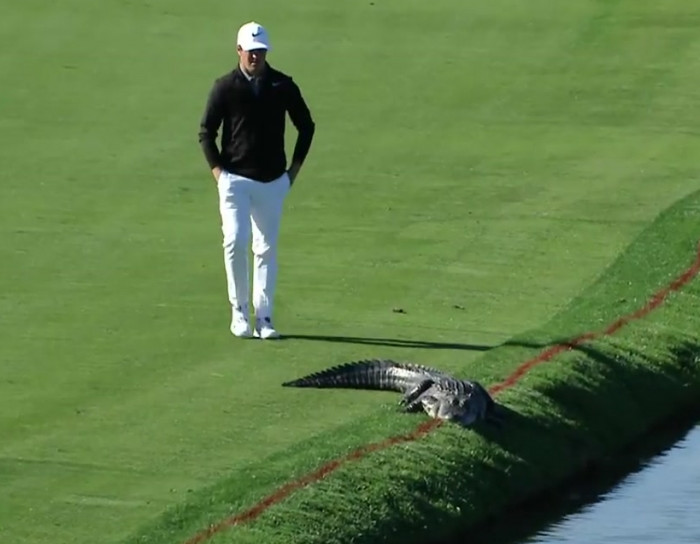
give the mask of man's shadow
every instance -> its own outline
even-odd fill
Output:
[[[457,350],[480,351],[487,351],[498,346],[494,346],[463,343],[439,342],[405,339],[344,336],[314,335],[300,334],[285,334],[281,339],[289,339],[356,344],[407,348],[418,349],[444,349]]]
[[[422,340],[389,338],[381,337],[338,336],[330,335],[290,334],[286,334],[281,337],[282,340],[289,339],[367,345],[421,349],[439,350],[440,349],[485,352],[503,346],[517,346],[531,348],[546,348],[560,344],[571,348],[578,347],[572,344],[572,339],[565,338],[542,342],[510,340],[502,343],[491,345],[451,342],[438,342]]]

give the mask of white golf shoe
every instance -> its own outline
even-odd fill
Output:
[[[252,331],[248,316],[247,308],[238,306],[237,308],[232,308],[232,319],[230,327],[231,333],[237,337],[244,338],[249,338],[253,336],[253,331]]]
[[[280,334],[274,327],[269,316],[264,318],[256,318],[256,323],[254,333],[254,337],[262,339],[275,339],[280,338]]]

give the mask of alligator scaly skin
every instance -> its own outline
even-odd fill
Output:
[[[399,391],[404,395],[401,403],[406,411],[414,411],[422,409],[431,417],[448,420],[467,426],[483,419],[496,424],[495,404],[486,390],[477,382],[457,379],[436,369],[420,365],[384,359],[356,361],[332,367],[283,384],[289,387],[341,388]]]
[[[446,375],[434,369],[420,365],[396,362],[390,360],[375,359],[356,361],[332,367],[322,371],[310,374],[302,378],[281,384],[285,386],[325,388],[347,388],[397,391],[405,393],[427,378],[447,377]]]

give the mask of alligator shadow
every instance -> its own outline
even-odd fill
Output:
[[[415,349],[431,349],[436,350],[443,349],[456,350],[479,351],[484,352],[499,346],[495,345],[491,346],[475,344],[443,342],[438,342],[404,339],[345,336],[314,335],[300,334],[285,334],[282,339],[290,339],[342,343],[396,347]]]
[[[503,445],[503,441],[507,439],[505,435],[509,429],[521,427],[530,421],[527,417],[521,414],[515,410],[503,404],[496,402],[492,413],[487,419],[478,421],[468,427],[470,430],[493,442]]]

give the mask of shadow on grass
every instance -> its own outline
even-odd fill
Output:
[[[549,342],[538,342],[511,340],[499,344],[487,345],[453,342],[438,342],[408,339],[382,338],[349,336],[296,334],[285,334],[279,339],[284,340],[302,340],[367,345],[371,345],[417,349],[430,349],[461,350],[485,352],[496,348],[509,346],[536,349],[544,349],[559,345],[569,346],[573,349],[580,349],[580,346],[573,344],[573,338],[555,339]]]
[[[409,348],[414,349],[444,349],[457,350],[480,351],[487,351],[499,346],[490,346],[474,344],[439,342],[403,339],[364,337],[296,334],[286,334],[281,339],[286,340],[292,339],[301,340],[316,341],[370,345]]]
[[[536,349],[543,349],[559,345],[569,345],[574,349],[578,347],[572,344],[574,337],[570,338],[555,339],[549,342],[539,342],[515,340],[510,340],[499,344],[487,345],[453,342],[437,342],[421,340],[371,337],[299,334],[284,334],[279,340],[300,340],[382,346],[407,348],[411,349],[458,350],[485,352],[495,348],[509,346]]]

